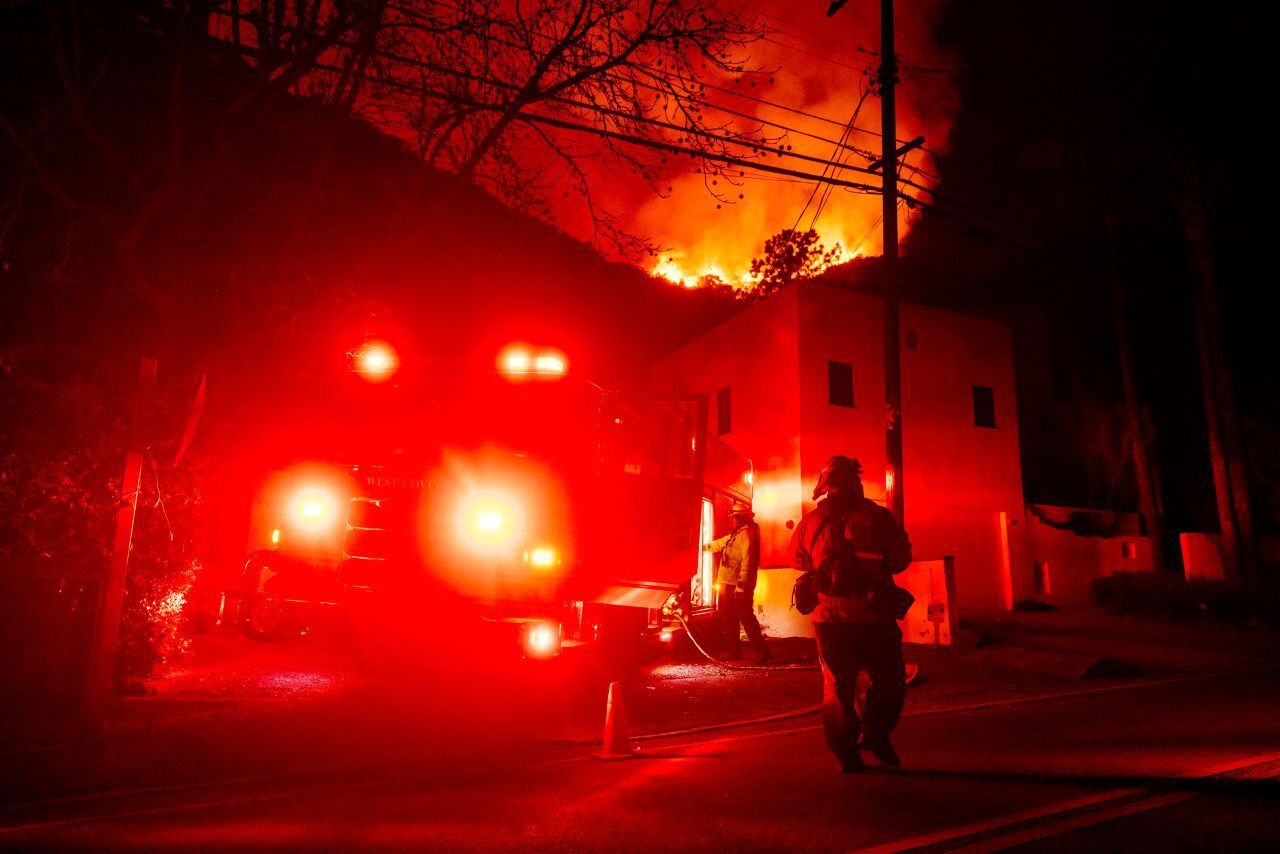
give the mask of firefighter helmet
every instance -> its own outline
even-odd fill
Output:
[[[841,455],[836,455],[829,458],[821,471],[813,493],[813,501],[833,489],[845,488],[860,480],[863,470],[861,465],[857,459]]]
[[[753,517],[754,514],[749,505],[741,502],[733,502],[729,511],[731,516],[742,516]]]

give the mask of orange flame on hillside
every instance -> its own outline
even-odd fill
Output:
[[[751,261],[762,255],[766,239],[786,229],[815,230],[824,248],[841,247],[834,264],[882,252],[880,175],[863,172],[881,149],[878,96],[869,88],[877,67],[878,25],[868,18],[846,13],[823,19],[821,3],[805,8],[775,0],[764,0],[756,5],[773,32],[753,48],[752,66],[774,71],[715,81],[730,93],[712,89],[707,98],[717,105],[757,118],[761,133],[779,135],[785,125],[787,152],[841,163],[844,168],[826,170],[842,180],[867,185],[867,190],[816,184],[812,179],[742,170],[716,177],[702,173],[694,159],[671,156],[666,197],[641,199],[630,219],[630,229],[667,248],[647,270],[652,275],[691,289],[712,276],[737,289],[752,286]],[[959,103],[948,77],[914,72],[920,66],[945,67],[957,64],[933,43],[928,23],[937,5],[923,1],[899,27],[898,139],[926,138],[925,149],[912,151],[900,166],[900,177],[918,186],[899,185],[908,194],[927,203],[936,180],[936,154],[944,150]],[[772,152],[757,161],[811,175],[823,173],[823,164]],[[916,214],[902,204],[898,211],[900,240],[906,238]],[[737,117],[735,128],[752,129],[751,121]],[[846,137],[845,128],[856,108],[857,119]]]
[[[681,258],[674,253],[666,253],[649,269],[650,275],[690,289],[706,285],[710,280],[720,282],[734,289],[746,291],[751,290],[760,278],[751,273],[749,259],[746,267],[735,273],[730,273],[718,264],[713,262],[697,268],[683,266]],[[831,262],[819,266],[816,272],[820,273],[833,266],[864,256],[863,251],[851,252],[838,242],[827,248],[838,248],[838,252]]]

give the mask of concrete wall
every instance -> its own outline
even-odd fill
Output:
[[[1225,558],[1221,544],[1221,535],[1206,533],[1180,533],[1180,542],[1185,578],[1192,579],[1223,580],[1226,576]]]
[[[1139,533],[1140,528],[1137,513],[1107,513],[1074,508],[1037,505],[1027,515],[1029,577],[1027,596],[1058,604],[1081,604],[1089,601],[1089,585],[1096,578],[1122,571],[1143,572],[1152,570],[1150,539]],[[1082,535],[1058,526],[1069,524],[1073,515],[1091,517],[1097,529],[1113,531],[1109,536]],[[1037,583],[1036,571],[1043,573],[1048,578]]]
[[[1214,580],[1221,580],[1228,577],[1226,562],[1220,533],[1180,533],[1180,543],[1185,574],[1188,579],[1194,578]],[[1280,567],[1280,536],[1263,534],[1258,537],[1259,552],[1265,567]]]

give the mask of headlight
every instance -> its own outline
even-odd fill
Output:
[[[383,382],[395,374],[399,367],[399,359],[395,350],[386,342],[369,340],[347,354],[349,363],[352,369],[366,380],[373,382]]]
[[[519,504],[507,496],[495,493],[475,493],[463,501],[458,518],[459,533],[464,543],[473,549],[484,552],[503,551],[514,545],[523,527],[523,520]]]
[[[319,533],[331,527],[338,519],[338,502],[332,494],[324,490],[316,488],[307,488],[298,493],[292,502],[289,515],[294,524],[302,530],[313,533]]]
[[[522,632],[522,647],[526,657],[542,659],[553,657],[559,653],[561,645],[560,628],[558,624],[547,622],[529,623]]]
[[[538,547],[528,550],[525,554],[526,563],[536,568],[543,569],[551,568],[559,564],[559,555],[555,549],[548,547]]]

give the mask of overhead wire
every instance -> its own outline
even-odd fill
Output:
[[[689,103],[790,133],[830,144],[836,143],[830,138],[754,114],[745,113],[711,101],[691,95],[686,91],[677,94],[679,98]],[[712,90],[767,107],[800,115],[842,128],[844,124],[836,120],[743,92],[739,90],[702,81],[692,81],[687,78],[670,75],[685,84]],[[603,75],[614,80],[620,80],[663,95],[677,95],[670,87],[660,86],[657,82],[665,82],[663,76],[642,65],[627,63],[628,67],[645,75],[656,82],[651,84],[607,73]],[[482,40],[523,50],[528,47],[490,34],[472,33],[473,36]],[[862,149],[852,146],[846,147],[871,161],[875,156]],[[392,3],[388,7],[412,16],[421,14]],[[857,132],[878,138],[880,133],[864,128],[857,128]],[[534,34],[546,39],[551,37],[545,34]],[[746,74],[761,74],[765,72],[742,72]]]
[[[830,197],[832,186],[828,184],[823,186],[823,190],[816,208],[810,222],[809,230],[815,230],[818,220]],[[870,91],[869,87],[864,87],[850,121],[850,127],[855,125],[860,112]],[[833,153],[833,159],[839,159],[839,152]],[[849,168],[846,164],[843,168]]]
[[[779,40],[777,36],[782,33],[774,33],[762,37],[763,41],[785,49],[800,53],[824,63],[854,71],[860,70],[855,66],[823,53]],[[795,36],[784,36],[789,39]]]
[[[740,90],[700,80],[694,80],[672,73],[665,76],[691,86],[714,91],[764,106],[815,120],[843,129],[845,123],[836,119],[748,94]],[[473,33],[474,37],[526,51],[528,46],[505,40],[491,34]],[[626,62],[627,67],[653,78],[659,77],[658,73],[643,65],[633,62]],[[388,3],[388,7],[422,20],[422,14],[394,3]],[[879,138],[880,132],[860,127],[855,129],[858,133]],[[533,33],[545,41],[554,39],[548,34]],[[900,139],[899,143],[907,143],[907,139]]]
[[[750,149],[754,152],[786,157],[821,165],[828,168],[844,169],[870,175],[879,174],[868,168],[844,164],[796,151],[761,140],[728,136],[614,109],[597,103],[581,101],[561,95],[543,95],[544,99],[638,123],[657,127],[687,135],[696,136]],[[383,50],[373,50],[374,54],[384,59],[508,90],[520,90],[519,85]],[[442,100],[461,100],[461,95],[419,87],[410,91],[432,95]],[[505,109],[505,105],[470,101],[469,106],[484,107],[496,111]],[[404,82],[381,79],[372,81],[381,85],[404,89]],[[676,149],[671,143],[654,141],[657,147]],[[835,146],[849,148],[843,141],[829,140]],[[326,70],[338,72],[344,70],[335,66],[325,66]],[[253,48],[243,45],[242,50],[253,53]],[[353,47],[345,42],[338,46]]]
[[[525,111],[516,111],[515,118],[534,124],[544,124],[566,130],[581,132],[604,138],[665,152],[681,153],[697,158],[758,171],[801,179],[805,181],[822,180],[846,188],[872,194],[878,193],[879,189],[871,185],[791,169],[714,152],[705,151],[674,143],[647,138]],[[407,92],[426,95],[485,110],[500,110],[503,106],[462,98],[456,95],[401,81],[397,82],[384,81],[384,85],[392,86]],[[317,67],[332,71],[342,71],[339,67],[317,62]]]
[[[866,173],[870,170],[835,161],[818,158],[792,151],[779,150],[767,144],[734,139],[729,143],[788,157],[824,164],[824,174],[816,175],[725,155],[708,156],[707,152],[632,135],[622,134],[539,115],[522,113],[518,116],[521,120],[552,125],[568,130],[591,133],[618,141],[664,151],[678,152],[726,164],[769,173],[755,178],[804,182],[815,181],[819,185],[826,185],[827,190],[834,186],[866,193],[879,193],[879,189],[865,184],[828,177],[825,173],[828,169],[846,169]],[[713,84],[694,81],[675,75],[682,83],[721,92],[756,103],[831,124],[840,124],[833,119]],[[862,154],[861,150],[845,144],[844,139],[834,140],[754,116],[735,112],[709,101],[688,97],[690,103],[697,103],[712,109],[745,118],[757,123],[818,140]],[[386,58],[420,66],[443,73],[472,78],[477,82],[508,88],[518,88],[513,84],[469,74],[458,69],[436,66],[412,58],[389,54]],[[425,87],[410,87],[403,83],[384,80],[373,80],[377,84],[406,89],[444,101],[458,101],[456,93],[443,92]],[[707,132],[628,114],[620,114],[629,120],[661,126],[687,134],[703,135]],[[904,178],[904,185],[929,193],[935,197],[977,211],[977,208],[940,193],[933,188]],[[558,96],[550,97],[583,109],[608,110],[598,104],[578,102]],[[904,203],[937,211],[937,206],[904,194]],[[673,94],[670,90],[630,79],[628,82],[665,94]],[[502,106],[473,101],[469,105],[488,110],[498,110]],[[654,72],[640,65],[633,68],[654,80],[658,77]],[[854,125],[851,130],[873,136],[881,135]],[[342,73],[345,69],[316,63],[325,70]],[[917,167],[912,171],[934,178],[932,174]],[[390,3],[390,7],[410,14],[416,13]],[[241,45],[242,50],[253,54],[254,49],[246,45]],[[338,43],[339,47],[355,48],[352,44]],[[241,19],[251,19],[251,16],[241,14]],[[215,14],[228,14],[220,10],[215,10]]]
[[[833,161],[839,157],[840,153],[839,149],[856,123],[858,116],[867,96],[868,89],[864,89],[852,113],[844,134],[838,143],[832,157]],[[813,189],[797,217],[792,230],[798,230],[801,221],[821,188],[825,189],[830,186],[815,182]],[[815,227],[817,218],[821,208],[825,203],[825,192],[823,199],[819,204],[810,226],[810,231]],[[823,175],[827,174],[827,168],[824,166]]]

